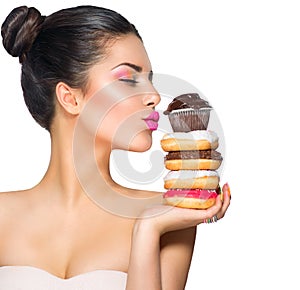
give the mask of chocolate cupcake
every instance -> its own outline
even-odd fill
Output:
[[[169,120],[171,125],[174,132],[187,132],[197,130],[206,130],[209,122],[210,112],[212,108],[207,101],[203,99],[196,93],[189,93],[187,94],[183,94],[179,96],[174,98],[172,102],[169,104],[167,109],[164,114],[168,115]]]

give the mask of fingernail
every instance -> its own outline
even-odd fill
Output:
[[[228,183],[225,184],[227,189],[227,194],[230,199],[231,199],[231,194],[230,187]]]
[[[223,191],[221,191],[220,198],[223,203],[224,200],[224,195]]]

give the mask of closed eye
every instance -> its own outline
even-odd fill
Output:
[[[134,85],[138,83],[139,82],[135,79],[121,78],[118,80],[124,82]]]

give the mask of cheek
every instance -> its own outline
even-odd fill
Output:
[[[144,122],[141,118],[139,111],[132,106],[134,105],[122,104],[121,103],[117,105],[106,114],[102,121],[99,125],[97,136],[119,146],[122,144],[122,147],[127,146],[131,143],[134,138],[142,131],[146,129],[146,126]]]

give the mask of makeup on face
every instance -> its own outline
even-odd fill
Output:
[[[138,83],[142,82],[147,78],[148,81],[152,83],[153,72],[151,70],[147,75],[147,77],[146,77],[146,73],[142,73],[143,69],[139,66],[131,63],[122,63],[112,69],[112,72],[114,79],[123,82],[130,84],[128,85],[134,86]],[[159,114],[157,111],[152,111],[150,114],[143,118],[144,122],[145,122],[148,129],[152,131],[157,130],[158,126]],[[147,87],[143,88],[143,86],[138,86],[143,90],[143,89],[147,90]],[[141,91],[142,94],[144,92],[142,91]]]
[[[113,77],[117,80],[118,80],[130,83],[131,84],[137,84],[138,82],[138,74],[142,72],[143,71],[142,67],[139,66],[131,63],[122,63],[112,69]],[[148,77],[149,80],[152,81],[153,72],[151,71],[150,70]]]
[[[143,120],[145,121],[148,128],[152,131],[157,130],[158,126],[158,122],[160,117],[158,112],[156,111],[152,111],[149,116],[148,116]]]

